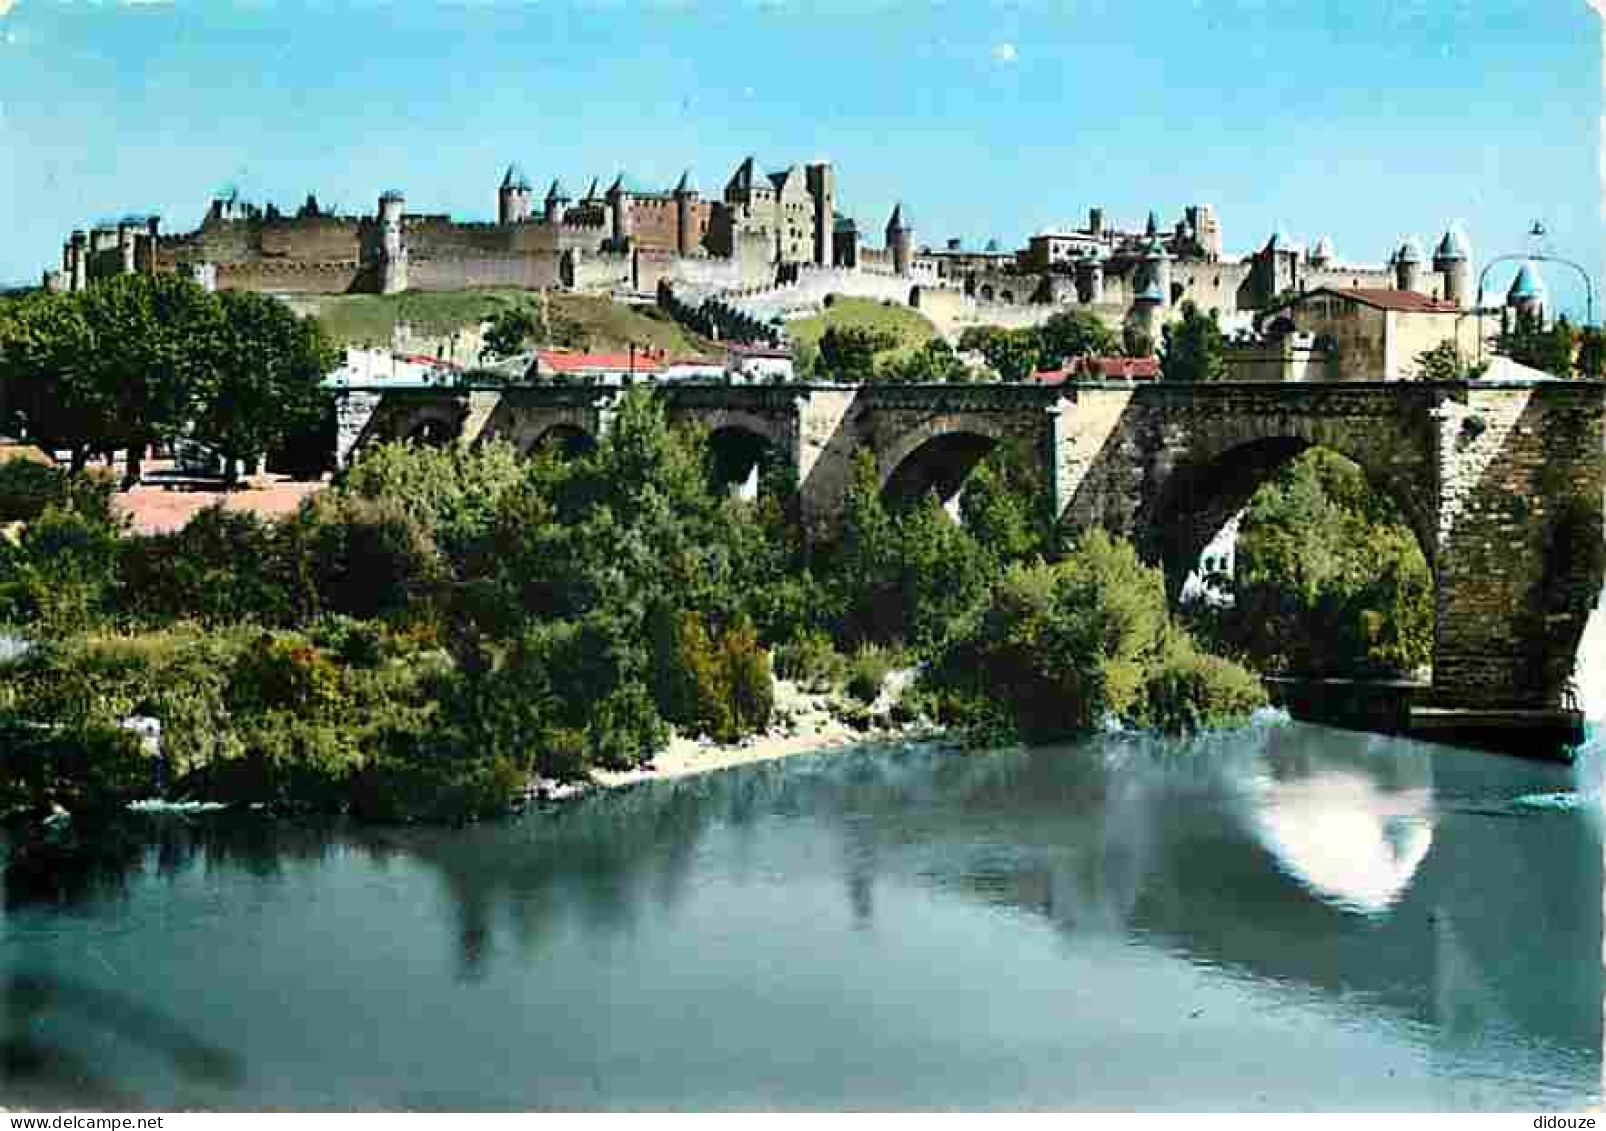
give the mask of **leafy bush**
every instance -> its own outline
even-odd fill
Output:
[[[109,610],[115,579],[115,566],[118,548],[116,527],[67,505],[49,504],[40,515],[24,527],[16,544],[0,543],[0,614],[11,621],[27,623],[31,634],[57,636],[87,628],[103,619]]]
[[[774,667],[777,675],[798,684],[806,690],[817,693],[833,690],[847,681],[848,661],[837,651],[829,634],[819,629],[812,629],[801,632],[774,650]]]
[[[435,447],[394,443],[371,447],[342,474],[335,487],[338,494],[376,501],[389,501],[402,508],[454,563],[460,563],[473,546],[489,532],[504,495],[525,481],[529,467],[510,443],[496,441],[473,447]]]
[[[0,523],[30,520],[37,517],[49,505],[62,503],[66,500],[68,473],[54,465],[21,458],[11,458],[0,462]]]
[[[76,814],[112,810],[151,792],[154,768],[135,733],[102,721],[81,721],[75,725],[43,726],[0,717],[0,815],[16,810],[45,811],[56,804]]]
[[[939,720],[981,728],[994,741],[1011,731],[1030,743],[1091,731],[1108,717],[1180,730],[1226,723],[1264,700],[1254,676],[1229,662],[1199,654],[1188,637],[1170,624],[1161,572],[1140,562],[1130,546],[1094,529],[1074,552],[1055,565],[1013,566],[995,588],[989,605],[953,640],[926,673],[923,704]]]
[[[655,668],[658,705],[666,719],[691,731],[703,733],[725,744],[767,726],[773,709],[773,680],[768,656],[760,648],[751,622],[742,617],[723,631],[711,631],[702,613],[661,611],[655,615]]]
[[[445,579],[445,564],[431,535],[419,518],[392,496],[373,499],[327,492],[309,499],[281,529],[289,570],[303,584],[303,604],[363,619],[397,615]]]
[[[879,644],[863,644],[848,661],[845,688],[849,695],[867,704],[873,703],[879,695],[887,677],[895,665],[895,652]]]
[[[1144,708],[1136,717],[1142,724],[1171,734],[1193,733],[1213,727],[1242,724],[1258,708],[1268,701],[1261,677],[1230,660],[1199,651],[1193,641],[1180,632],[1169,634],[1156,665],[1148,672]]]
[[[250,621],[266,625],[289,624],[295,617],[295,596],[279,550],[274,528],[249,512],[228,510],[220,503],[198,512],[179,532],[126,540],[122,545],[119,567],[119,608],[151,624],[186,619],[221,625]]]

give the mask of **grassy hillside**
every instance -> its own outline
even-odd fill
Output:
[[[381,346],[389,344],[395,323],[410,322],[415,338],[440,338],[476,324],[513,305],[542,302],[538,294],[512,289],[480,289],[451,292],[405,292],[393,295],[298,296],[291,303],[300,312],[318,315],[338,344]],[[599,351],[625,351],[633,343],[682,355],[719,351],[718,347],[676,323],[656,308],[636,308],[599,296],[554,293],[546,298],[549,336],[554,341]]]
[[[898,340],[898,346],[877,356],[883,358],[902,356],[918,348],[939,333],[932,323],[917,311],[901,305],[890,305],[874,299],[833,295],[827,308],[819,314],[786,323],[787,337],[804,352],[815,354],[820,339],[828,328],[860,327],[891,332]]]

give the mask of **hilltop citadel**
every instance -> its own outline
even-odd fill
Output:
[[[284,295],[444,291],[493,286],[653,296],[683,317],[729,339],[775,341],[786,317],[819,307],[829,293],[864,296],[914,305],[946,333],[973,324],[1029,326],[1070,307],[1088,310],[1115,327],[1132,327],[1152,338],[1185,300],[1219,312],[1228,327],[1284,297],[1324,289],[1416,295],[1443,313],[1469,306],[1472,268],[1470,244],[1452,225],[1435,244],[1431,259],[1411,236],[1381,264],[1351,264],[1340,259],[1328,237],[1302,247],[1279,228],[1249,255],[1227,256],[1221,220],[1209,204],[1188,205],[1170,226],[1151,211],[1142,230],[1123,230],[1096,206],[1084,222],[1041,231],[1017,251],[968,250],[952,239],[941,250],[917,245],[913,221],[901,204],[893,207],[878,246],[864,240],[854,219],[839,210],[836,169],[824,161],[764,174],[751,156],[737,165],[718,198],[704,198],[689,171],[670,189],[645,189],[622,173],[606,186],[595,178],[578,199],[555,177],[541,196],[517,163],[509,167],[496,188],[496,222],[463,222],[446,214],[412,211],[401,191],[385,191],[371,215],[333,214],[310,196],[293,214],[247,202],[232,188],[218,193],[195,231],[165,234],[157,217],[131,216],[71,233],[64,243],[61,267],[43,273],[49,289],[76,290],[97,278],[132,272],[184,272],[211,288],[253,290]]]

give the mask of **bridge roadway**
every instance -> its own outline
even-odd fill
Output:
[[[1321,445],[1352,459],[1396,501],[1420,542],[1436,580],[1433,708],[1567,713],[1573,662],[1585,622],[1601,590],[1603,509],[1606,499],[1606,383],[1589,381],[1363,383],[1081,383],[1050,387],[1009,384],[906,386],[677,384],[659,386],[672,419],[701,422],[715,446],[749,462],[767,449],[795,476],[802,518],[813,536],[827,535],[840,512],[856,453],[869,450],[888,494],[955,493],[974,464],[1000,441],[1022,442],[1043,459],[1056,512],[1071,530],[1098,524],[1131,539],[1177,586],[1215,533],[1280,466],[1310,446]],[[472,444],[498,437],[526,451],[549,441],[581,446],[604,434],[623,390],[597,386],[531,386],[488,388],[345,387],[340,396],[341,456],[384,438]]]

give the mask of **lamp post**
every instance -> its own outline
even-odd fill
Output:
[[[1535,251],[1527,254],[1508,254],[1497,257],[1486,264],[1479,276],[1477,299],[1477,312],[1479,320],[1479,362],[1483,360],[1485,337],[1483,332],[1484,295],[1488,275],[1493,268],[1503,263],[1518,261],[1534,261],[1559,264],[1570,268],[1576,272],[1584,283],[1586,292],[1586,326],[1594,326],[1594,287],[1592,278],[1587,270],[1572,260]],[[1544,235],[1544,227],[1536,222],[1530,234],[1537,238]]]

